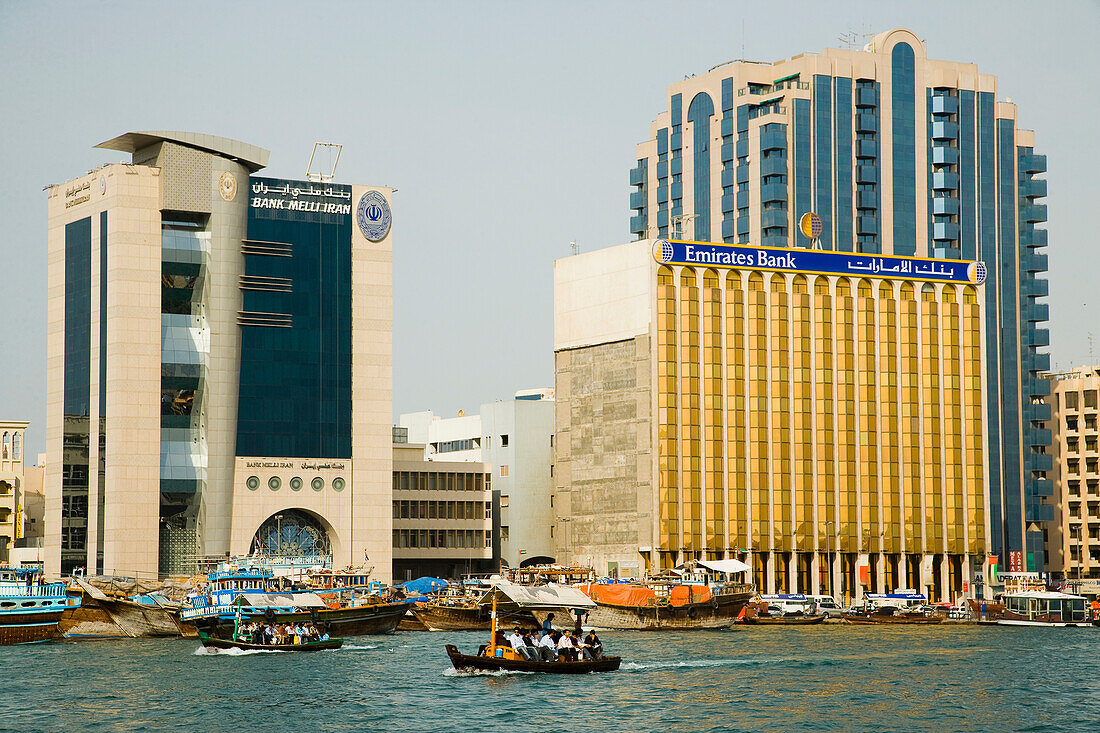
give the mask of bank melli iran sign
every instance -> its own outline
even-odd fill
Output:
[[[986,269],[983,263],[974,261],[919,258],[792,248],[754,247],[750,246],[673,240],[656,240],[653,249],[654,259],[661,264],[764,270],[859,277],[895,278],[919,281],[967,283],[979,285],[985,281]]]

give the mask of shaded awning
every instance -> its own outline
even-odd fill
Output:
[[[745,563],[735,559],[729,559],[727,560],[701,560],[697,563],[704,567],[717,572],[733,574],[741,573],[750,570],[752,567]]]
[[[551,584],[540,586],[521,586],[502,579],[494,581],[494,588],[485,600],[489,601],[495,593],[499,604],[501,600],[509,601],[522,608],[535,609],[575,608],[592,609],[596,607],[596,603],[581,591],[573,587]]]
[[[245,605],[257,608],[277,607],[282,608],[290,607],[297,608],[328,608],[326,602],[314,593],[241,593],[234,598],[233,605]]]

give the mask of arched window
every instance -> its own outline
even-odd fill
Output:
[[[10,456],[10,435],[7,431],[3,434],[2,447],[2,460],[8,460]]]
[[[13,434],[13,442],[12,459],[16,461],[21,460],[21,442],[22,432],[17,432]]]

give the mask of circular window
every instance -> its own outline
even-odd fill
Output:
[[[294,491],[298,491],[302,488],[303,482],[300,477],[294,477],[290,479],[289,484],[290,488]]]
[[[273,491],[278,490],[281,486],[281,479],[277,476],[272,476],[268,482],[268,487]]]
[[[255,491],[260,486],[260,481],[258,477],[254,476],[250,476],[246,481],[246,485],[249,490]]]
[[[314,491],[321,491],[324,487],[324,480],[320,477],[315,477],[311,482],[311,486]]]
[[[342,491],[345,487],[345,482],[343,478],[338,477],[332,480],[332,485],[333,489],[338,492]]]

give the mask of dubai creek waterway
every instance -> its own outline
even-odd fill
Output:
[[[864,627],[827,625],[804,627],[739,627],[730,631],[649,633],[612,631],[602,635],[609,652],[624,657],[620,671],[582,676],[457,674],[443,651],[446,642],[473,653],[485,634],[412,632],[349,639],[341,650],[312,653],[205,653],[195,640],[128,640],[54,643],[0,648],[3,667],[0,731],[310,731],[632,731],[801,731],[860,730],[1011,731],[1100,730],[1100,629],[1019,628],[964,626]]]

